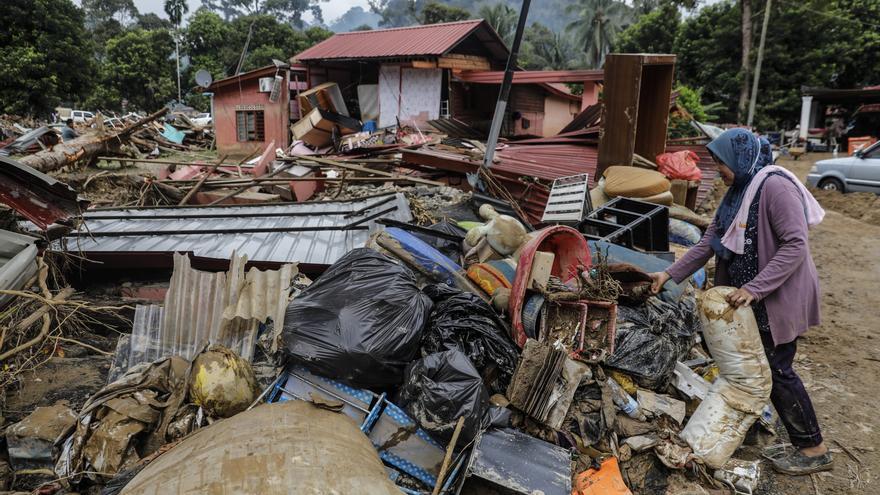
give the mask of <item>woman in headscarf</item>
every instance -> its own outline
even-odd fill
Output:
[[[819,293],[817,272],[809,251],[808,226],[818,223],[824,214],[812,196],[790,172],[772,165],[769,142],[744,129],[731,129],[722,133],[707,146],[716,162],[722,179],[729,188],[710,226],[699,243],[664,272],[651,274],[654,281],[652,289],[656,294],[669,278],[679,283],[690,276],[714,256],[716,260],[715,285],[724,285],[738,288],[727,299],[732,306],[752,306],[771,369],[773,382],[771,400],[780,416],[795,449],[774,462],[774,467],[783,473],[799,475],[832,469],[832,457],[824,443],[813,406],[801,380],[792,367],[797,347],[797,339],[811,326],[819,324]]]

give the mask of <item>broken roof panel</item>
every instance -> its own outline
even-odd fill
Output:
[[[342,33],[338,33],[293,57],[298,62],[329,60],[426,56],[441,56],[453,49],[466,37],[478,29],[483,30],[485,41],[500,44],[506,56],[506,49],[498,36],[490,26],[481,19],[454,22]]]
[[[234,253],[246,256],[250,262],[265,264],[299,262],[302,270],[325,267],[333,263],[351,249],[363,246],[371,233],[381,228],[375,221],[381,217],[407,222],[413,219],[406,199],[401,192],[380,196],[347,201],[335,201],[257,205],[90,210],[84,214],[84,226],[52,245],[54,249],[77,253],[89,259],[121,266],[167,266],[170,261],[168,253],[188,252],[199,258],[211,260],[229,260]],[[153,259],[145,259],[145,254],[164,255],[158,263]]]
[[[44,231],[52,223],[79,215],[80,211],[88,206],[88,201],[79,197],[76,192],[66,184],[17,161],[6,157],[0,157],[0,202],[11,207]]]

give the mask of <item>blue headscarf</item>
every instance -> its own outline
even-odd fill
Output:
[[[708,150],[734,173],[734,183],[728,190],[718,208],[715,218],[715,236],[711,241],[711,245],[716,254],[724,259],[730,259],[732,252],[722,245],[721,239],[725,234],[740,208],[745,193],[751,181],[760,169],[767,165],[772,164],[772,156],[769,143],[765,138],[759,138],[750,131],[740,128],[733,128],[725,131],[707,145]]]

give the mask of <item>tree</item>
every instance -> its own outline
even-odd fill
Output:
[[[564,33],[555,33],[545,26],[535,23],[525,29],[523,37],[523,43],[521,52],[520,62],[523,67],[530,70],[560,70],[574,68],[573,59],[577,58],[574,54],[575,50],[569,37]]]
[[[420,23],[424,25],[460,21],[468,19],[471,17],[469,12],[461,8],[449,6],[433,1],[424,6],[420,14],[419,19]]]
[[[173,53],[174,42],[169,32],[164,30],[147,31],[140,29],[133,29],[108,41],[104,60],[99,71],[99,83],[90,102],[97,107],[115,110],[120,109],[123,98],[129,101],[129,108],[145,111],[155,110],[173,98],[175,93]]]
[[[0,85],[0,113],[23,114],[38,116],[48,116],[52,109],[63,101],[69,103],[77,102],[91,90],[90,76],[94,65],[92,57],[93,46],[84,27],[84,13],[69,0],[7,0],[3,4],[5,18],[16,20],[8,23],[0,31],[0,79],[5,82]]]
[[[697,14],[686,19],[681,26],[675,41],[673,52],[679,55],[676,64],[677,77],[681,83],[695,89],[702,88],[702,95],[708,101],[723,102],[724,108],[719,111],[719,118],[722,123],[736,122],[736,104],[740,87],[738,76],[740,68],[740,20],[738,10],[734,4],[725,2],[704,6]]]
[[[367,24],[363,24],[351,29],[355,32],[360,31],[368,31],[373,30],[372,26],[371,26]]]
[[[164,5],[164,9],[169,18],[170,22],[179,29],[185,14],[189,12],[189,7],[186,0],[165,0]]]
[[[368,0],[371,11],[381,16],[378,26],[385,27],[397,27],[410,25],[419,22],[418,12],[420,12],[422,3],[420,0]]]
[[[614,51],[624,53],[673,53],[673,47],[678,30],[681,23],[681,15],[677,7],[670,2],[666,2],[651,12],[641,17],[633,24],[621,32],[616,41]]]
[[[505,3],[498,2],[492,5],[483,5],[480,9],[478,15],[489,23],[509,47],[514,37],[518,21],[518,12]]]
[[[164,29],[169,30],[173,28],[172,23],[168,20],[160,17],[154,13],[148,13],[144,14],[140,14],[136,23],[136,27],[146,30]]]
[[[752,15],[751,0],[740,0],[741,16],[741,42],[742,46],[741,53],[740,90],[738,109],[738,122],[743,122],[745,118],[746,107],[748,103],[749,96],[750,72],[750,58],[752,42]]]
[[[168,15],[171,22],[175,27],[174,37],[175,47],[176,69],[178,96],[178,101],[182,100],[180,74],[180,55],[179,51],[180,35],[180,27],[184,16],[189,10],[186,0],[165,0],[164,9]]]
[[[365,26],[372,28],[378,25],[382,17],[375,13],[366,10],[359,6],[354,6],[332,22],[328,27],[335,32],[345,32],[364,29],[357,29]]]
[[[92,33],[96,48],[102,50],[107,40],[121,34],[133,23],[138,20],[139,14],[133,0],[82,0],[82,7],[85,14],[85,25]]]
[[[573,33],[576,45],[584,52],[585,63],[591,67],[598,68],[603,65],[605,56],[609,53],[617,35],[628,23],[630,19],[628,7],[624,3],[614,0],[578,0],[578,2],[572,5],[567,9],[569,14],[573,14],[577,18],[566,26],[567,31]]]
[[[323,22],[323,15],[319,4],[320,0],[202,0],[202,7],[212,11],[221,13],[226,21],[245,16],[260,15],[271,15],[298,28],[303,28],[306,24],[302,18],[304,13],[310,12],[317,23]]]

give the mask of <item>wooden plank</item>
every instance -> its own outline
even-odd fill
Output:
[[[437,61],[428,61],[416,60],[412,62],[412,67],[420,69],[430,69],[437,68]]]
[[[488,59],[484,57],[454,54],[450,54],[439,58],[437,62],[437,67],[443,68],[463,70],[490,70],[491,66]]]

